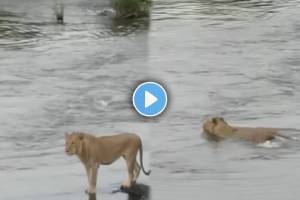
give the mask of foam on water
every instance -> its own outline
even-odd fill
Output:
[[[278,142],[274,141],[267,140],[269,141],[265,141],[264,143],[261,143],[257,145],[258,147],[269,148],[278,148],[282,145]]]

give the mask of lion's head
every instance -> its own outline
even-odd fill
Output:
[[[232,134],[234,129],[221,117],[214,117],[212,118],[207,120],[203,125],[203,127],[204,133],[211,137],[212,139],[216,139],[216,140],[224,138]]]
[[[74,132],[72,133],[66,133],[65,136],[65,152],[69,155],[80,154],[82,151],[82,146],[84,135],[85,134],[81,133]]]

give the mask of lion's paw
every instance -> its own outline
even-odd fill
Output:
[[[97,193],[94,191],[90,191],[89,189],[85,189],[85,194],[89,195],[93,195]]]

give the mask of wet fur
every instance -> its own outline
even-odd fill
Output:
[[[222,117],[215,117],[213,118],[208,120],[203,124],[203,128],[204,132],[209,138],[213,140],[218,141],[231,138],[232,139],[241,139],[253,142],[254,143],[262,143],[266,141],[275,139],[276,135],[280,136],[279,135],[278,133],[279,129],[273,128],[263,128],[241,127],[237,127],[229,125]]]

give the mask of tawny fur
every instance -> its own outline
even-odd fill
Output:
[[[66,140],[65,150],[68,155],[77,155],[85,167],[88,179],[89,187],[86,191],[90,194],[96,193],[97,173],[100,165],[108,165],[112,163],[121,157],[125,159],[127,165],[128,175],[128,179],[122,183],[122,187],[128,188],[135,183],[139,175],[141,168],[146,175],[150,175],[150,171],[146,172],[143,167],[143,161],[142,156],[143,156],[141,139],[138,135],[134,134],[127,133],[109,136],[96,137],[90,134],[75,132],[65,135],[65,142]],[[136,157],[139,150],[140,150],[140,160],[141,166],[137,162]]]
[[[214,117],[214,118],[207,120],[203,125],[203,127],[204,133],[212,139],[217,141],[231,138],[234,139],[241,139],[249,141],[256,143],[262,143],[269,140],[273,140],[274,139],[277,134],[278,136],[279,129],[273,128],[264,128],[240,127],[232,126],[227,123],[222,117]]]

